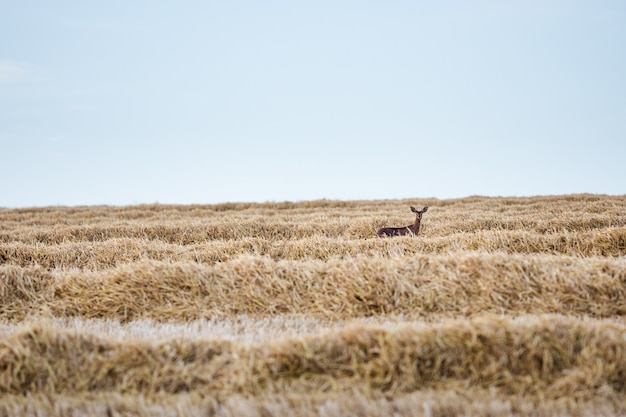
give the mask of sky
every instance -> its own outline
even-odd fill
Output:
[[[0,208],[61,205],[200,204],[273,201],[456,198],[468,196],[524,196],[587,193],[622,195],[626,193],[626,4],[623,0],[399,1],[336,0],[294,1],[68,1],[25,0],[0,2]]]

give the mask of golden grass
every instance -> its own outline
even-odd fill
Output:
[[[526,316],[514,319],[491,316],[483,316],[468,320],[447,320],[434,324],[415,322],[376,324],[354,324],[305,336],[284,336],[259,342],[233,343],[219,338],[186,340],[176,339],[149,341],[104,339],[47,325],[28,325],[0,339],[0,369],[10,378],[0,378],[0,392],[10,397],[14,406],[24,407],[25,400],[49,398],[66,402],[78,401],[85,406],[98,399],[122,398],[134,408],[154,402],[164,406],[178,399],[191,408],[203,405],[210,399],[215,407],[229,406],[225,399],[242,398],[257,404],[269,403],[282,404],[283,410],[291,401],[309,403],[306,412],[318,413],[321,405],[330,402],[354,405],[355,397],[374,408],[363,412],[373,416],[377,402],[384,398],[399,402],[405,399],[427,400],[440,409],[438,415],[448,415],[450,408],[461,415],[463,406],[490,408],[485,399],[499,399],[505,415],[510,415],[523,404],[532,413],[542,406],[567,407],[580,411],[592,406],[626,412],[622,401],[626,390],[626,325],[609,321],[550,316]],[[456,398],[457,403],[441,404],[449,397]],[[402,415],[414,415],[408,408]]]
[[[626,258],[584,258],[547,255],[518,255],[458,252],[445,255],[419,255],[391,258],[361,257],[323,261],[275,261],[267,257],[247,256],[212,265],[188,262],[141,261],[101,271],[48,271],[40,267],[2,266],[0,270],[5,279],[0,285],[1,314],[7,320],[21,319],[35,312],[61,317],[108,318],[124,321],[142,319],[187,321],[202,318],[248,315],[263,317],[284,314],[336,319],[386,315],[400,315],[417,319],[434,319],[492,313],[514,315],[555,313],[602,318],[626,315],[626,303],[621,302],[626,296]]]
[[[228,204],[205,206],[55,207],[36,209],[0,210],[0,415],[374,415],[618,415],[626,413],[626,197],[577,195],[523,198],[470,198],[455,200],[431,200]],[[380,240],[375,233],[382,226],[403,226],[414,221],[408,204],[429,205],[419,236]]]

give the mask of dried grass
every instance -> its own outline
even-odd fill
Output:
[[[435,324],[420,322],[381,325],[360,323],[314,335],[284,338],[258,343],[233,343],[217,339],[188,341],[177,339],[154,342],[128,342],[112,341],[48,326],[30,325],[0,339],[0,392],[6,395],[59,396],[92,398],[114,392],[126,396],[137,395],[155,401],[166,394],[192,396],[195,404],[202,404],[202,397],[214,397],[219,405],[236,395],[261,400],[274,401],[296,395],[315,403],[315,393],[337,400],[342,394],[352,397],[356,393],[370,403],[379,398],[401,398],[406,395],[417,394],[438,398],[434,393],[456,393],[479,403],[491,398],[508,398],[512,403],[525,401],[536,406],[568,398],[571,403],[592,403],[601,399],[604,407],[623,409],[626,389],[626,326],[607,321],[587,320],[548,315],[513,319],[491,316],[484,316],[469,320],[448,320]]]
[[[618,415],[626,413],[626,196],[573,195],[523,198],[470,198],[455,200],[431,200],[230,204],[207,206],[58,207],[0,211],[0,415],[365,415]],[[378,239],[375,233],[380,227],[405,225],[413,221],[408,205],[430,205],[417,238]]]
[[[389,259],[362,257],[324,261],[275,261],[266,257],[246,256],[213,265],[185,262],[140,261],[106,270],[93,272],[77,270],[48,272],[40,267],[0,267],[4,280],[0,284],[0,295],[6,303],[0,311],[5,320],[20,320],[36,311],[60,317],[107,318],[123,321],[147,319],[164,321],[247,315],[262,317],[291,314],[330,319],[341,319],[372,316],[401,315],[412,318],[432,319],[492,313],[515,315],[557,313],[600,318],[626,315],[626,304],[620,301],[626,297],[626,260],[622,258],[580,258],[549,255],[515,255],[459,252],[447,255],[421,255]]]

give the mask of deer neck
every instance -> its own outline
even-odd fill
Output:
[[[416,220],[414,224],[408,227],[414,235],[417,235],[419,231],[420,227],[421,220],[418,218],[416,218]]]

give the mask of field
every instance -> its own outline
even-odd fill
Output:
[[[626,415],[626,196],[570,195],[523,198],[416,199],[401,201],[325,201],[193,206],[63,207],[0,210],[0,416],[237,416],[455,416]],[[407,226],[416,218],[408,206],[429,206],[418,237],[377,238],[376,231],[383,226]]]

